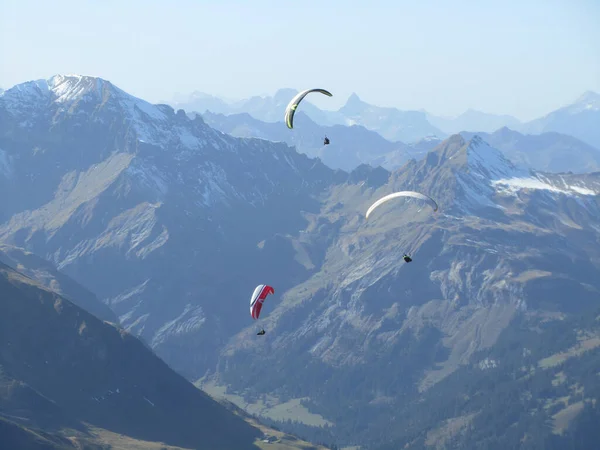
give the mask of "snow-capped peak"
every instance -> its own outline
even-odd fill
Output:
[[[489,180],[501,178],[513,173],[518,170],[516,166],[503,155],[502,152],[492,147],[476,134],[468,143],[467,152],[467,160],[469,169],[471,172]]]
[[[494,200],[494,195],[508,195],[512,196],[525,189],[530,190],[539,190],[554,194],[574,196],[592,196],[600,194],[600,185],[585,183],[580,179],[556,174],[549,174],[539,173],[533,170],[517,166],[510,161],[498,150],[490,146],[482,139],[476,135],[466,144],[467,170],[459,173],[457,179],[464,195],[461,205],[468,210],[472,207],[499,207]]]
[[[26,116],[26,120],[22,123],[26,125],[35,117],[37,109],[42,110],[50,103],[56,104],[59,111],[68,111],[74,103],[90,103],[113,109],[120,109],[136,122],[143,122],[149,119],[156,122],[163,122],[168,118],[163,108],[133,96],[120,89],[108,81],[95,77],[70,74],[72,75],[56,75],[46,80],[36,80],[17,85],[0,95],[0,100],[6,105],[9,112],[16,117]]]
[[[30,104],[35,101],[46,97],[50,91],[45,80],[35,80],[19,84],[7,90],[0,93],[0,98],[6,105],[19,104]]]
[[[546,174],[522,167],[517,166],[510,161],[498,150],[491,147],[478,136],[474,136],[467,148],[467,153],[469,173],[481,179],[485,179],[490,185],[503,192],[514,192],[525,189],[543,190],[572,195],[583,195],[587,196],[600,194],[591,186],[586,186],[581,183],[575,183],[567,181],[564,176],[553,174]]]
[[[361,100],[357,94],[353,92],[349,97],[343,107],[344,110],[353,111],[358,108],[359,109],[363,108],[366,104]]]
[[[50,90],[54,93],[56,102],[62,103],[66,103],[90,94],[100,97],[104,86],[106,82],[100,78],[88,77],[80,75],[55,75],[47,81]]]
[[[600,94],[592,91],[587,91],[575,101],[575,103],[567,107],[567,109],[570,114],[574,114],[579,113],[585,111],[600,111]]]

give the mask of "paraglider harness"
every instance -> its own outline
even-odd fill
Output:
[[[329,145],[330,141],[328,137],[325,137],[324,140],[324,145]]]
[[[264,329],[263,329],[256,334],[258,335],[264,335],[266,333]]]
[[[412,258],[406,254],[405,255],[404,253],[403,258],[406,263],[412,262]]]

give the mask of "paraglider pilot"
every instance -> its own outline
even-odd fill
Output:
[[[329,145],[330,141],[328,137],[325,137],[324,140],[324,145]]]
[[[407,263],[411,262],[412,260],[412,258],[406,254],[404,254],[403,257],[404,261]]]

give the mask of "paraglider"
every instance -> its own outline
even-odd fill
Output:
[[[395,198],[404,197],[410,197],[420,199],[425,201],[432,207],[434,212],[437,211],[438,207],[437,203],[431,198],[423,194],[417,192],[411,191],[402,191],[389,194],[381,198],[374,203],[370,206],[366,213],[366,219],[368,219],[371,213],[378,207],[382,204],[387,202]]]
[[[426,201],[432,208],[434,212],[438,210],[438,206],[436,202],[431,198],[423,194],[417,192],[411,191],[402,191],[389,194],[381,198],[374,203],[370,206],[366,213],[366,219],[368,219],[371,214],[376,208],[390,200],[401,197],[408,197],[415,198]],[[408,255],[404,253],[403,260],[408,263],[412,262],[412,258]]]
[[[250,302],[250,314],[254,320],[258,320],[261,312],[262,306],[267,296],[274,293],[274,288],[268,285],[261,284],[256,287],[251,297]],[[267,332],[265,332],[264,328],[256,334],[259,335],[263,335]]]
[[[294,96],[287,106],[285,112],[285,121],[288,128],[293,129],[293,120],[295,112],[298,106],[303,99],[310,93],[314,92],[318,92],[328,96],[332,98],[332,94],[328,91],[323,89],[308,89],[301,92]],[[327,142],[329,140],[326,138]]]

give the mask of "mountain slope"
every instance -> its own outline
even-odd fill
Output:
[[[227,411],[174,372],[135,338],[97,319],[61,297],[2,264],[0,270],[0,330],[3,395],[0,399],[4,416],[24,426],[45,429],[58,433],[65,427],[85,431],[85,423],[137,438],[191,448],[255,448],[252,443],[261,433]]]
[[[456,374],[473,364],[487,368],[486,358],[501,349],[503,334],[526,315],[551,319],[583,312],[595,305],[600,291],[598,230],[600,174],[548,174],[518,167],[479,138],[451,137],[418,161],[411,160],[394,173],[359,165],[351,174],[332,170],[284,145],[253,139],[237,139],[212,130],[200,119],[131,98],[101,79],[68,79],[72,102],[65,110],[58,102],[55,80],[20,87],[21,97],[9,104],[0,96],[0,114],[12,121],[0,121],[0,144],[10,159],[11,177],[4,178],[23,199],[9,206],[11,217],[0,226],[0,239],[47,257],[114,308],[126,328],[139,335],[184,376],[238,397],[251,410],[264,411],[285,430],[302,429],[302,436],[332,436],[338,444],[383,445],[442,427],[446,421],[461,415],[464,424],[473,412],[457,400],[423,427],[411,419],[410,410],[436,410],[433,393],[453,389]],[[368,223],[363,217],[367,207],[381,195],[409,188],[434,196],[441,208],[436,215],[416,201],[399,201],[382,206]],[[266,335],[259,337],[247,310],[249,294],[262,281],[273,285],[277,293],[266,302],[263,312]],[[474,442],[484,448],[489,436],[477,435]],[[414,255],[411,265],[401,261],[403,251]],[[31,185],[32,176],[41,179],[35,190]],[[104,87],[79,90],[79,84]]]
[[[600,121],[600,94],[590,91],[585,93],[572,104],[552,112],[543,117],[524,124],[520,131],[530,134],[538,134],[546,132],[556,132],[573,136],[596,148],[600,148],[600,127],[597,126]]]
[[[575,449],[584,450],[595,447],[600,436],[597,425],[600,412],[597,402],[600,395],[597,372],[600,367],[600,325],[597,306],[583,315],[545,317],[531,312],[514,321],[501,335],[496,345],[488,351],[482,352],[470,364],[463,367],[433,388],[400,417],[396,417],[396,423],[410,422],[411,426],[398,430],[399,438],[381,446],[376,450],[409,449],[507,449]]]
[[[418,163],[413,161],[392,175],[389,182],[375,187],[350,183],[330,188],[322,197],[323,207],[303,233],[289,238],[295,247],[314,255],[319,242],[328,241],[327,250],[311,263],[318,266],[310,278],[284,293],[264,322],[268,338],[260,346],[252,345],[250,328],[236,335],[226,346],[212,380],[229,386],[232,393],[250,392],[249,399],[270,392],[282,403],[301,398],[305,408],[336,426],[334,432],[342,445],[384,443],[389,436],[390,417],[406,417],[411,404],[427,396],[428,391],[494,347],[502,333],[517,318],[528,311],[572,313],[581,312],[596,304],[599,293],[600,246],[597,224],[600,213],[600,174],[556,176],[520,169],[477,137],[468,142],[455,135]],[[387,206],[368,224],[362,215],[372,201],[388,192],[413,188],[437,199],[441,212],[436,215],[412,201]],[[415,260],[407,265],[400,258],[408,250]],[[410,423],[398,421],[399,431]]]
[[[399,167],[409,159],[409,147],[400,142],[391,143],[375,132],[368,130],[361,126],[352,126],[348,127],[340,125],[325,127],[315,124],[305,113],[299,112],[295,117],[295,128],[291,130],[287,128],[283,122],[271,123],[262,122],[253,118],[248,114],[220,115],[209,113],[204,114],[203,118],[208,125],[220,131],[239,137],[251,137],[283,142],[296,147],[298,151],[306,154],[311,157],[319,157],[323,163],[332,168],[352,171],[361,164],[380,165],[389,170]],[[322,145],[325,136],[329,137],[331,142],[326,146]]]
[[[10,159],[10,203],[6,205],[11,218],[0,226],[0,241],[48,258],[57,268],[91,290],[117,314],[123,327],[144,339],[178,370],[197,377],[216,356],[215,344],[248,321],[237,305],[250,294],[258,279],[284,272],[289,283],[306,273],[306,268],[295,262],[286,267],[268,257],[271,248],[256,245],[274,234],[295,232],[306,224],[303,212],[317,209],[313,195],[345,173],[337,173],[284,145],[253,139],[236,139],[209,128],[198,116],[194,120],[163,105],[154,106],[130,96],[106,81],[94,78],[56,76],[49,80],[26,83],[9,90],[0,99],[0,144]]]
[[[100,319],[114,323],[118,323],[118,319],[111,309],[97,299],[95,295],[69,277],[59,272],[47,261],[33,254],[12,246],[0,245],[0,262],[3,263],[35,280],[45,287],[59,294],[68,299],[75,304]]]

